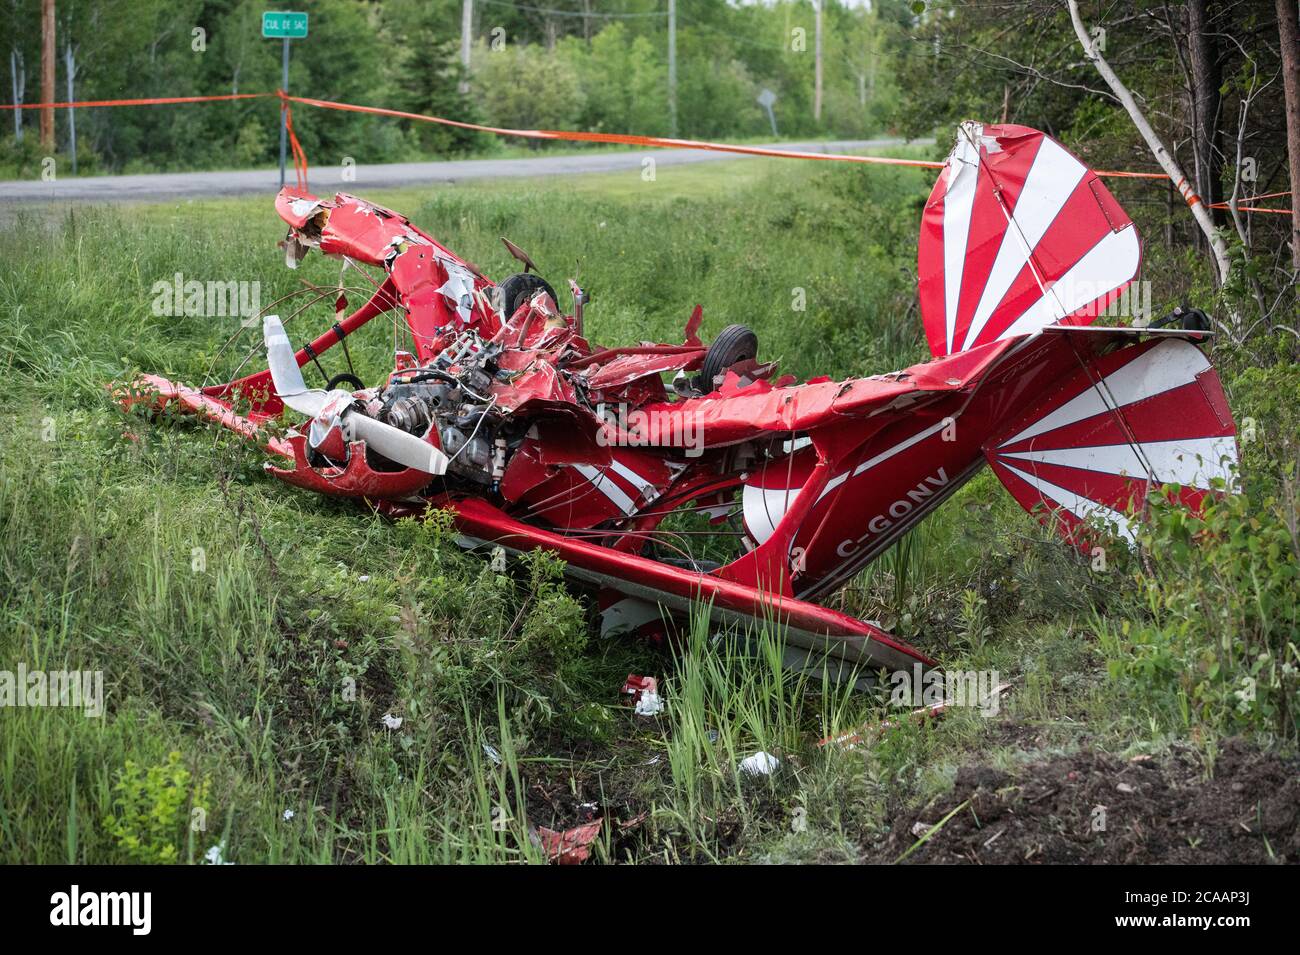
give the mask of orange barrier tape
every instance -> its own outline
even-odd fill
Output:
[[[1288,209],[1277,209],[1261,207],[1243,206],[1238,205],[1238,210],[1243,211],[1259,213],[1267,213],[1287,215],[1291,215],[1292,211]],[[1230,203],[1216,203],[1208,206],[1208,208],[1223,209],[1231,209]]]
[[[281,101],[281,108],[284,125],[293,155],[298,190],[306,192],[308,184],[308,169],[307,158],[294,130],[292,120],[292,114],[286,94],[282,91],[276,91]]]
[[[699,141],[635,135],[551,130],[526,130],[496,127],[377,107],[370,107],[288,95],[289,100],[321,108],[389,116],[439,124],[501,135],[537,139],[647,146],[659,148],[685,148],[781,158],[791,158],[943,168],[944,162],[783,150]]]
[[[57,108],[109,107],[117,106],[158,105],[183,104],[202,102],[240,100],[271,97],[277,94],[271,93],[234,93],[224,95],[107,100],[24,104],[0,104],[0,109],[11,110]]]
[[[1292,195],[1291,191],[1284,191],[1254,196],[1244,197],[1238,200],[1238,203],[1247,202],[1251,202],[1265,199],[1285,197]]]
[[[1237,209],[1241,211],[1287,215],[1291,215],[1293,210],[1251,206],[1242,204],[1266,199],[1288,197],[1292,195],[1291,191],[1281,191],[1277,192],[1247,197],[1237,200]],[[1232,209],[1231,200],[1212,204],[1208,207],[1218,209]]]
[[[788,150],[639,135],[553,130],[528,130],[497,127],[390,109],[288,95],[282,89],[272,93],[237,93],[207,96],[175,97],[25,104],[0,104],[4,110],[182,104],[276,97],[280,99],[285,126],[292,150],[299,189],[305,189],[307,184],[307,157],[293,129],[290,101],[324,109],[371,114],[433,123],[505,136],[557,141],[567,141],[701,150],[778,158],[789,158],[931,168],[943,168],[944,162],[899,158]],[[1151,179],[1169,179],[1166,174],[1157,172],[1097,171],[1098,177]],[[1290,215],[1290,210],[1237,205],[1241,211]],[[1246,198],[1238,203],[1288,196],[1291,192],[1279,192]],[[1190,207],[1202,200],[1188,188],[1184,198]],[[1229,208],[1228,203],[1214,203],[1209,208]],[[1186,179],[1176,186],[1182,193]]]
[[[1127,178],[1156,179],[1169,179],[1168,175],[1164,173],[1148,172],[1108,171],[1096,171],[1096,175],[1100,177]]]

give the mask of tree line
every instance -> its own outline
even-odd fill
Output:
[[[672,132],[668,68],[668,0],[473,0],[468,65],[461,60],[463,0],[298,0],[289,6],[309,13],[309,38],[293,43],[289,87],[304,95],[502,126],[563,128],[662,135]],[[887,49],[916,19],[905,0],[822,1],[822,97],[816,102],[816,5],[810,0],[791,0],[739,6],[720,0],[677,0],[675,21],[677,133],[691,137],[772,138],[769,116],[756,97],[766,88],[775,94],[774,116],[781,137],[859,137],[887,129],[897,96]],[[272,91],[280,86],[280,43],[260,36],[262,10],[286,6],[255,0],[55,0],[56,100],[89,100]],[[119,171],[267,164],[278,151],[275,102],[263,101],[80,110],[75,115],[80,170]],[[408,121],[314,110],[297,120],[294,127],[313,162],[382,162],[470,154],[500,148],[500,144],[473,132]],[[8,61],[10,102],[39,102],[42,0],[0,0],[10,8],[0,22],[0,46]],[[37,111],[18,115],[0,164],[32,164],[51,151],[37,143]],[[70,116],[57,112],[56,150],[68,152]]]
[[[1300,175],[1300,48],[1296,0],[1018,0],[928,0],[893,53],[900,95],[891,116],[902,133],[918,134],[970,118],[1026,124],[1053,134],[1097,169],[1175,171],[1167,182],[1108,180],[1147,235],[1147,269],[1192,292],[1198,280],[1219,296],[1221,339],[1246,348],[1249,358],[1263,363],[1300,356],[1295,292],[1300,261],[1300,202],[1290,191]]]

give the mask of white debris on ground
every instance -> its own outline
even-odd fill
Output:
[[[484,753],[493,764],[498,766],[502,765],[503,760],[499,751],[490,744],[484,743],[482,747]]]
[[[205,864],[214,865],[234,865],[235,863],[224,860],[223,855],[225,846],[224,842],[211,846],[204,855]]]
[[[635,706],[635,715],[646,717],[655,717],[664,711],[665,705],[662,699],[657,693],[649,690],[642,692]]]
[[[282,817],[284,821],[288,821],[292,820],[295,816],[294,810],[290,809],[286,809],[283,813]]]
[[[773,774],[780,767],[780,759],[768,753],[761,751],[744,759],[740,764],[741,771],[751,776],[765,776]]]
[[[390,730],[395,730],[401,727],[403,721],[401,717],[396,717],[386,712],[381,718],[381,721],[386,728]]]

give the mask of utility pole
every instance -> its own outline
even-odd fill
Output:
[[[279,153],[280,189],[284,189],[287,152],[288,104],[286,99],[281,104],[281,113]],[[281,89],[287,96],[289,87],[290,41],[287,36],[282,39],[282,84]]]
[[[820,123],[822,112],[823,88],[823,9],[826,0],[814,0],[815,16],[815,78],[814,101],[814,120]]]
[[[460,93],[464,94],[469,92],[469,84],[468,80],[471,58],[473,11],[473,0],[463,0],[462,12],[461,61],[464,72],[459,87]]]
[[[21,52],[15,49],[11,49],[11,75],[14,105],[20,105],[24,102],[26,75],[26,71]],[[14,110],[15,141],[20,144],[23,139],[22,110]]]
[[[41,103],[52,103],[55,99],[55,0],[42,0],[42,18],[41,22],[42,36],[41,59]],[[41,147],[51,154],[54,150],[54,113],[52,108],[48,106],[40,110],[40,139]]]
[[[70,36],[66,36],[65,41],[65,71],[67,90],[67,98],[70,103],[75,101],[74,90],[74,82],[76,73],[75,56]],[[75,118],[75,108],[68,108],[69,138],[71,158],[71,171],[73,176],[77,176],[77,148]]]
[[[668,91],[670,136],[674,137],[678,135],[676,50],[676,0],[668,0]]]

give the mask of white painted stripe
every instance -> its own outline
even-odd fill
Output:
[[[605,496],[618,507],[626,516],[635,513],[637,507],[630,497],[611,479],[595,468],[587,465],[575,465],[574,468],[586,478]]]
[[[652,482],[635,472],[619,461],[613,459],[612,466],[615,471],[638,489],[641,494],[642,501],[648,503],[656,498],[659,494],[658,489]]]
[[[959,130],[956,143],[948,159],[948,180],[944,198],[943,239],[945,265],[946,353],[952,353],[957,308],[960,294],[973,206],[979,171],[978,150],[974,143],[979,141],[983,128],[981,124],[967,123]]]
[[[1130,542],[1134,540],[1133,528],[1126,516],[1098,502],[1080,496],[1073,492],[1044,480],[1011,465],[1003,460],[1005,465],[1037,489],[1040,493],[1053,500],[1081,520],[1086,521],[1095,515],[1105,523],[1114,524],[1119,535]],[[1050,502],[1044,501],[1046,505],[1050,506]]]
[[[1109,233],[1081,258],[1050,288],[1054,294],[1041,297],[998,337],[1002,339],[1032,332],[1054,323],[1125,284],[1135,276],[1140,262],[1140,247],[1136,228],[1131,225],[1118,232]]]
[[[1161,484],[1172,483],[1208,489],[1213,478],[1217,477],[1231,483],[1234,475],[1229,465],[1236,462],[1236,445],[1233,436],[1192,438],[1141,443],[1142,452],[1154,470],[1154,480]],[[999,455],[1004,460],[1010,458],[1082,469],[1095,472],[1146,479],[1147,469],[1130,444],[1039,450]]]
[[[1105,387],[1121,407],[1139,399],[1148,398],[1194,381],[1197,374],[1209,367],[1209,362],[1197,347],[1183,340],[1169,339],[1157,345],[1113,372],[1103,380]],[[1102,397],[1097,386],[1089,385],[1086,390],[1004,442],[1002,448],[1092,416],[1108,409],[1109,405]]]
[[[802,488],[782,489],[774,489],[764,488],[753,485],[746,485],[742,492],[742,507],[745,526],[751,537],[759,544],[765,543],[773,534],[776,528],[788,510],[798,498]]]
[[[1027,176],[962,346],[963,350],[970,348],[1006,294],[1012,283],[1023,269],[1028,258],[1025,249],[1035,249],[1088,170],[1053,139],[1044,137]]]
[[[858,476],[899,453],[910,448],[925,439],[940,431],[949,424],[949,420],[945,417],[934,425],[917,433],[856,466],[851,473],[847,472],[831,478],[819,496],[818,501],[850,478]]]

